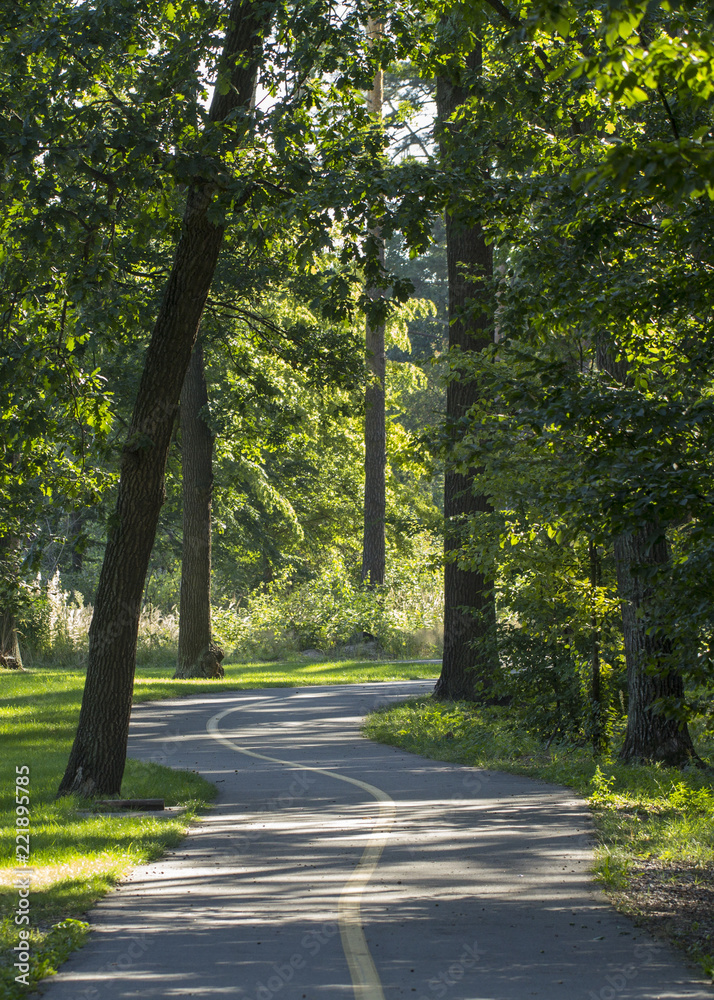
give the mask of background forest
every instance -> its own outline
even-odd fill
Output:
[[[170,280],[196,191],[205,199],[205,220],[224,241],[199,325],[197,425],[213,450],[203,490],[212,506],[212,637],[230,657],[366,648],[394,657],[440,656],[446,627],[441,697],[511,703],[520,723],[543,737],[621,745],[629,709],[626,757],[684,762],[695,758],[685,723],[707,727],[712,678],[712,239],[712,10],[696,3],[462,3],[243,5],[261,25],[249,62],[220,55],[230,10],[215,2],[107,3],[28,3],[2,15],[1,217],[0,568],[3,655],[8,663],[83,656],[108,535],[119,532],[118,481],[123,461],[150,449],[132,417],[156,314],[168,309]],[[176,657],[185,530],[189,403],[185,385],[180,417],[171,411],[165,494],[143,590],[139,654]],[[385,577],[365,572],[365,415],[376,376],[364,328],[386,330]],[[375,106],[375,82],[383,70],[384,96]],[[443,608],[444,545],[447,618]]]

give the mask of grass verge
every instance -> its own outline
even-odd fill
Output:
[[[35,669],[20,672],[0,670],[0,958],[0,1000],[17,1000],[28,988],[14,979],[22,971],[15,968],[20,928],[15,922],[19,900],[15,866],[16,804],[16,768],[29,768],[29,830],[31,851],[30,940],[30,985],[55,972],[70,952],[82,944],[89,928],[80,917],[120,879],[129,867],[154,860],[181,840],[192,818],[215,795],[215,787],[194,773],[177,771],[147,762],[128,760],[121,795],[128,798],[162,797],[168,805],[186,806],[183,815],[167,817],[84,814],[87,804],[70,796],[56,801],[55,794],[66,764],[77,723],[85,677],[81,668]],[[276,664],[228,664],[223,681],[172,680],[168,668],[138,665],[134,693],[134,702],[233,689],[396,680],[438,676],[438,664],[387,664],[368,661],[306,661],[302,659]]]
[[[546,748],[542,741],[515,726],[506,709],[480,709],[465,703],[442,703],[423,697],[377,711],[369,717],[363,730],[368,737],[430,758],[526,775],[572,787],[589,801],[593,811],[597,840],[594,875],[620,909],[629,913],[655,933],[675,943],[714,980],[714,785],[711,775],[691,767],[682,771],[656,766],[626,766],[607,756],[595,759],[589,747],[562,745]],[[714,734],[696,733],[699,753],[710,760],[714,755]]]

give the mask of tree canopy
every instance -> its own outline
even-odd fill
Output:
[[[447,650],[460,629],[464,668],[472,681],[487,662],[488,685],[464,687],[470,696],[510,702],[543,734],[615,740],[640,701],[651,736],[633,755],[692,760],[690,744],[672,748],[657,727],[668,719],[680,735],[711,691],[712,441],[712,116],[714,23],[702,3],[521,2],[299,4],[89,1],[16,4],[0,36],[1,315],[0,592],[4,613],[19,623],[36,596],[36,574],[59,568],[92,602],[107,539],[123,537],[126,488],[118,483],[133,460],[155,471],[155,525],[146,534],[150,586],[138,572],[129,619],[150,591],[167,606],[177,602],[180,527],[181,438],[175,419],[182,379],[200,323],[209,399],[202,414],[214,437],[213,578],[219,604],[231,608],[272,587],[304,587],[337,563],[358,578],[364,496],[365,330],[386,325],[386,567],[429,549],[446,533],[446,580],[478,574],[479,598],[447,596]],[[384,114],[378,122],[366,97],[378,70],[386,73]],[[478,268],[463,248],[467,232],[481,240]],[[152,343],[174,304],[160,362]],[[201,270],[200,295],[176,269],[184,252],[191,281]]]

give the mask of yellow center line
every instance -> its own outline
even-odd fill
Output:
[[[342,944],[352,980],[355,1000],[384,1000],[382,985],[363,932],[361,916],[362,896],[379,862],[396,815],[396,804],[386,792],[367,782],[328,769],[292,762],[246,749],[220,733],[219,724],[228,714],[273,701],[273,699],[264,699],[259,702],[228,708],[209,719],[206,725],[207,732],[220,743],[244,755],[283,765],[291,769],[308,771],[356,786],[372,795],[379,803],[379,817],[357,865],[345,883],[338,902],[338,920]]]

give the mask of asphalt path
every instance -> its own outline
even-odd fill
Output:
[[[218,693],[136,706],[131,717],[130,756],[197,771],[220,788],[218,802],[177,849],[157,863],[137,869],[92,911],[90,941],[41,987],[49,1000],[124,1000],[141,997],[209,997],[248,1000],[520,1000],[711,1000],[714,993],[681,959],[615,912],[587,875],[592,859],[589,810],[567,789],[520,777],[435,762],[363,739],[358,732],[362,717],[374,707],[431,689],[431,681]]]

